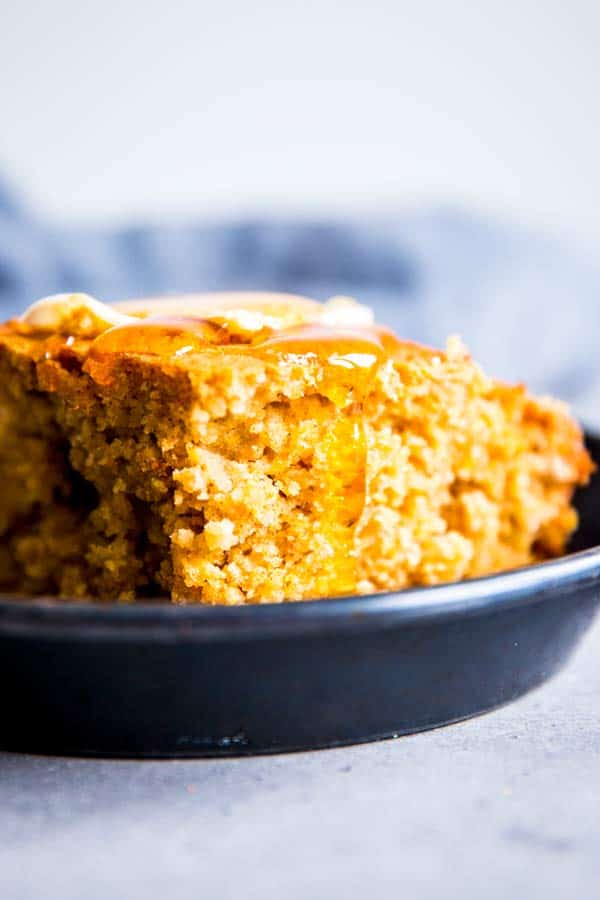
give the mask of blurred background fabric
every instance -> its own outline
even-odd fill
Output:
[[[270,290],[300,293],[320,299],[345,293],[373,306],[378,319],[393,326],[404,337],[440,346],[450,334],[460,334],[478,360],[495,374],[511,381],[525,380],[533,389],[551,393],[570,402],[587,422],[600,424],[600,356],[596,348],[600,326],[600,268],[553,238],[444,208],[384,217],[305,220],[276,217],[239,221],[232,224],[162,224],[111,228],[53,224],[28,210],[5,184],[0,187],[0,312],[5,319],[41,296],[66,291],[85,291],[105,301],[153,294],[218,290]]]
[[[597,95],[600,6],[596,0],[478,0],[345,0],[257,0],[251,4],[241,0],[105,0],[99,5],[66,0],[21,0],[2,4],[0,103],[1,118],[0,163],[44,214],[63,219],[109,222],[190,216],[240,218],[250,214],[295,213],[335,215],[427,206],[440,202],[551,229],[600,247],[600,133]]]
[[[457,332],[490,372],[566,398],[586,421],[600,423],[600,365],[596,348],[600,311],[600,133],[597,97],[600,6],[595,0],[499,2],[378,0],[305,0],[220,1],[107,0],[99,6],[59,0],[51,4],[22,0],[3,9],[0,47],[2,51],[0,177],[0,312],[7,317],[40,296],[59,291],[86,291],[106,300],[157,293],[241,288],[300,292],[320,298],[344,292],[373,305],[378,317],[408,337],[438,345]]]

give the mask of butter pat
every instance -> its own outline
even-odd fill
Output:
[[[29,326],[42,332],[65,334],[83,338],[92,338],[115,326],[135,321],[133,317],[124,314],[84,293],[49,295],[30,305],[21,316],[20,321]]]
[[[352,298],[344,296],[335,296],[326,301],[322,310],[320,320],[325,325],[342,328],[358,328],[371,326],[374,322],[374,315],[371,308],[358,302]]]

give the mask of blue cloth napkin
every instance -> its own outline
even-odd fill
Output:
[[[43,295],[64,291],[84,291],[105,300],[172,292],[248,289],[287,291],[323,299],[333,294],[348,294],[375,307],[377,317],[408,338],[440,346],[449,334],[460,334],[474,355],[492,373],[511,381],[524,380],[536,391],[549,392],[570,402],[585,420],[600,427],[600,355],[595,347],[600,333],[600,268],[554,239],[458,212],[440,209],[383,219],[367,218],[315,221],[278,219],[218,224],[154,224],[113,229],[66,226],[45,222],[20,204],[6,185],[0,183],[0,316],[5,319]]]

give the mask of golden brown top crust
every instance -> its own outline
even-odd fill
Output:
[[[320,364],[336,372],[340,380],[355,382],[387,360],[417,354],[434,356],[437,352],[399,339],[388,329],[374,325],[371,310],[349,298],[335,296],[324,305],[308,298],[285,294],[252,292],[235,292],[179,296],[128,301],[110,307],[85,294],[57,295],[44,298],[30,306],[20,318],[0,328],[0,337],[10,334],[13,348],[36,360],[47,358],[68,364],[70,359],[84,365],[94,380],[106,381],[110,369],[122,359],[135,357],[177,364],[192,363],[197,354],[208,352],[232,353],[272,361],[283,358]],[[462,347],[454,347],[452,354],[465,355]]]

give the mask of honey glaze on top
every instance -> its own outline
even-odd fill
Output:
[[[146,319],[141,319],[113,327],[100,334],[91,345],[89,353],[91,357],[98,358],[119,355],[147,355],[164,358],[175,358],[194,352],[200,352],[209,347],[229,343],[228,331],[220,324],[210,319],[190,316],[157,316]]]
[[[366,374],[389,358],[393,359],[403,344],[392,332],[379,326],[343,327],[319,323],[309,323],[278,329],[265,325],[249,332],[224,318],[209,318],[189,316],[152,316],[110,328],[99,335],[91,344],[88,356],[88,369],[94,378],[102,368],[107,376],[119,356],[142,355],[173,359],[208,350],[225,350],[235,347],[235,351],[268,360],[280,357],[300,357],[317,361],[324,367],[332,367]]]

